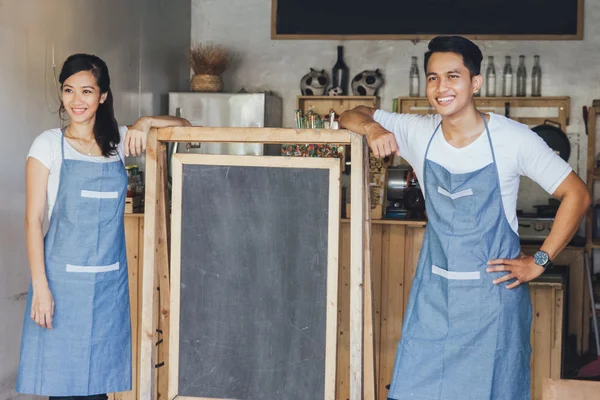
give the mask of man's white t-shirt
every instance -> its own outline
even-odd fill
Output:
[[[573,169],[561,158],[534,132],[525,125],[490,112],[488,125],[498,169],[503,205],[508,222],[514,231],[518,233],[518,222],[516,212],[520,175],[528,176],[550,194],[554,192]],[[415,114],[399,114],[378,110],[374,114],[374,120],[396,136],[401,155],[413,167],[424,191],[423,177],[424,158],[428,143],[442,117],[438,114],[423,115]],[[458,149],[449,144],[445,139],[441,126],[433,139],[426,158],[438,164],[454,174],[471,172],[480,169],[493,162],[488,136],[485,132],[468,146]]]
[[[56,128],[48,130],[40,134],[34,141],[28,154],[28,158],[32,157],[38,160],[49,169],[50,173],[48,178],[47,195],[48,219],[50,219],[58,191],[62,161],[61,152],[61,138],[62,134],[61,129]],[[120,159],[125,163],[124,149],[123,142],[128,128],[120,125],[119,130],[121,140],[118,146],[118,154],[110,157],[96,156],[88,156],[79,152],[72,147],[66,139],[64,142],[64,155],[65,159],[81,160],[86,161],[100,163],[112,162]]]

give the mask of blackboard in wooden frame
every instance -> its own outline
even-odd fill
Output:
[[[166,144],[170,142],[242,142],[272,144],[295,143],[301,144],[314,143],[333,143],[350,144],[351,157],[354,161],[351,176],[352,215],[351,224],[351,241],[352,245],[350,269],[351,314],[350,327],[350,372],[351,400],[363,399],[363,366],[370,369],[374,367],[370,360],[363,360],[363,334],[366,323],[363,318],[365,264],[369,262],[364,256],[371,253],[364,247],[369,243],[364,236],[368,231],[369,221],[367,210],[368,190],[365,186],[366,179],[365,166],[367,151],[366,142],[363,137],[345,130],[307,130],[272,128],[219,128],[197,127],[170,127],[152,130],[148,136],[146,158],[146,180],[144,258],[144,267],[142,275],[142,314],[139,371],[140,390],[139,399],[146,400],[157,398],[155,367],[162,366],[168,370],[169,359],[163,360],[157,365],[155,348],[158,342],[165,340],[170,346],[171,335],[162,332],[160,341],[156,331],[156,321],[169,316],[169,307],[162,304],[162,294],[160,307],[155,303],[157,283],[160,276],[162,288],[163,274],[168,280],[169,270],[167,226],[168,222],[168,213],[166,209]],[[175,378],[169,375],[167,391],[163,387],[161,393],[172,392],[170,383]],[[364,388],[365,393],[371,392],[371,388]],[[186,397],[174,395],[170,399]]]

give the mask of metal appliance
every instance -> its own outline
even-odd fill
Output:
[[[169,96],[169,115],[187,118],[194,126],[213,127],[282,127],[282,99],[270,93],[227,93],[171,92]],[[264,145],[260,143],[194,143],[180,144],[174,143],[169,145],[169,156],[168,164],[169,176],[171,176],[171,158],[173,154],[183,152],[211,154],[258,155],[280,155],[281,145]]]
[[[542,242],[548,237],[554,221],[554,217],[538,217],[534,215],[525,215],[521,216],[518,216],[518,230],[521,241]]]
[[[389,167],[387,171],[387,181],[386,185],[387,199],[387,204],[385,218],[394,219],[424,219],[424,210],[425,212],[424,199],[417,179],[412,168],[408,165],[397,165],[399,166]]]

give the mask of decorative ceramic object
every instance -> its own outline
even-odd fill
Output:
[[[329,82],[329,78],[324,70],[316,70],[310,67],[310,72],[302,77],[300,85],[302,95],[308,96],[315,95],[324,95]]]
[[[366,70],[358,74],[353,78],[352,83],[352,91],[354,95],[359,96],[372,96],[376,95],[378,90],[384,83],[382,75],[377,68],[376,70]]]
[[[328,90],[327,94],[330,96],[339,96],[343,95],[343,92],[341,88],[339,87],[332,87]]]

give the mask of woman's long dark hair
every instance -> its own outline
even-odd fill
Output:
[[[110,86],[110,79],[108,69],[106,63],[97,56],[86,54],[74,54],[67,58],[62,68],[59,78],[62,92],[64,83],[68,78],[77,73],[84,71],[88,71],[92,73],[100,90],[101,94],[107,93],[106,99],[97,109],[93,131],[95,139],[104,156],[109,157],[117,154],[117,147],[120,141],[120,136],[117,122],[114,116],[113,98]],[[60,113],[64,112],[65,108],[61,101]]]

